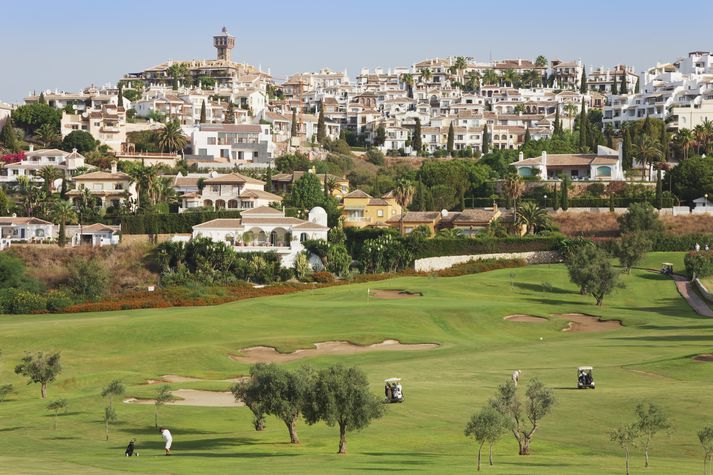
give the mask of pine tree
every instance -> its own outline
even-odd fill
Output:
[[[38,103],[41,104],[46,104],[46,100],[43,92],[41,92],[38,99]]]
[[[580,81],[580,93],[584,94],[585,93],[587,92],[587,83],[586,68],[583,64],[582,69],[582,73]]]
[[[297,114],[296,107],[293,111],[291,125],[291,129],[290,136],[292,137],[296,137],[297,135]]]
[[[621,77],[620,94],[627,94],[628,92],[626,77],[626,71],[624,71]]]
[[[453,154],[454,148],[454,130],[453,121],[451,121],[449,126],[447,140],[447,149],[450,156],[454,155]]]
[[[616,79],[616,77],[614,77],[612,82],[611,89],[611,94],[613,95],[617,95],[619,94],[618,87]]]
[[[5,124],[0,132],[0,141],[4,146],[7,149],[12,152],[16,152],[18,148],[17,143],[17,139],[14,130],[13,124],[12,117],[8,117]]]
[[[420,155],[422,151],[421,125],[420,119],[416,117],[415,122],[415,127],[412,142],[412,148]]]
[[[562,133],[562,125],[561,123],[559,105],[556,105],[556,110],[554,122],[553,127],[553,135],[556,136],[560,136]]]
[[[632,167],[631,146],[631,137],[630,133],[629,128],[626,128],[624,135],[622,147],[622,166],[624,170],[628,170]]]
[[[202,123],[206,123],[207,119],[206,103],[204,99],[202,102],[200,113],[199,123],[204,124]]]
[[[325,143],[326,135],[326,127],[324,113],[324,109],[323,104],[321,104],[318,118],[317,135],[317,141],[321,144]]]
[[[118,85],[118,95],[117,106],[119,107],[123,107],[123,87],[121,81]]]

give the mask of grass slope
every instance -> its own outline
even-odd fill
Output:
[[[220,306],[69,315],[9,316],[0,317],[0,384],[14,383],[18,391],[0,405],[0,474],[64,473],[114,474],[123,472],[144,473],[207,474],[244,472],[301,473],[339,473],[395,470],[418,473],[465,473],[474,471],[475,446],[462,435],[465,423],[514,369],[521,369],[525,380],[535,376],[556,389],[557,405],[537,434],[530,457],[519,457],[513,436],[505,436],[495,447],[495,466],[482,469],[493,474],[623,473],[623,455],[607,438],[608,429],[632,418],[634,404],[645,398],[664,406],[676,423],[672,436],[655,439],[649,474],[699,473],[702,456],[695,432],[713,417],[706,412],[713,402],[712,363],[693,362],[690,356],[712,351],[713,323],[693,313],[668,278],[640,269],[621,279],[626,286],[605,300],[604,308],[594,307],[592,298],[578,295],[561,265],[544,265],[452,278],[409,277],[374,283],[335,287],[285,296],[248,300]],[[153,426],[153,407],[116,403],[119,420],[108,443],[103,438],[101,387],[114,378],[121,378],[128,387],[127,396],[150,397],[157,387],[144,385],[145,380],[169,373],[213,380],[176,384],[172,387],[222,390],[228,385],[217,380],[247,373],[248,366],[229,359],[228,355],[250,345],[267,344],[288,352],[321,341],[339,339],[364,344],[377,342],[393,337],[407,343],[438,342],[442,347],[431,351],[379,352],[312,358],[309,363],[318,367],[337,362],[360,365],[368,374],[375,393],[381,393],[384,377],[402,376],[407,403],[390,406],[385,417],[362,432],[349,434],[347,457],[336,456],[338,436],[335,427],[298,425],[302,445],[290,447],[283,423],[270,417],[265,432],[252,431],[250,412],[244,408],[163,407],[160,420],[174,432],[175,457],[162,457],[160,436]],[[49,389],[49,399],[68,398],[69,412],[61,416],[57,432],[36,385],[25,386],[12,369],[25,350],[62,350],[65,371]],[[560,332],[567,322],[557,319],[537,325],[502,321],[505,314],[522,313],[544,316],[554,313],[581,312],[622,321],[626,327],[606,333],[572,334]],[[366,299],[368,288],[422,291],[422,298],[395,300]],[[575,391],[577,364],[594,364],[597,391]],[[663,261],[671,261],[681,270],[683,254],[650,254],[642,267],[658,268]],[[125,459],[122,450],[132,436],[138,439],[139,458]],[[643,471],[643,457],[635,452],[631,468],[636,472]]]

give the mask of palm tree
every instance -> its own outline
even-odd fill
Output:
[[[569,120],[570,133],[572,131],[573,125],[573,119],[576,115],[578,112],[578,106],[574,103],[570,102],[566,104],[565,104],[563,110],[564,108],[565,115]]]
[[[428,83],[432,77],[432,71],[428,68],[423,68],[421,72],[421,78],[423,82]]]
[[[459,82],[462,83],[463,82],[463,78],[462,71],[464,71],[467,67],[467,63],[466,59],[462,56],[458,56],[455,61],[453,65],[455,69],[457,76]]]
[[[148,193],[151,204],[165,203],[169,205],[176,202],[178,199],[178,195],[174,187],[173,188],[172,178],[168,177],[157,177],[154,167],[150,167],[151,169],[148,174],[149,180],[149,188]]]
[[[62,139],[59,133],[53,125],[46,123],[39,127],[35,132],[35,138],[45,147],[53,143],[59,142]]]
[[[524,184],[521,177],[513,174],[504,179],[503,188],[506,195],[515,208],[517,210],[517,200],[520,198],[524,191]]]
[[[499,79],[499,78],[496,72],[492,69],[489,69],[485,71],[485,72],[482,79],[483,79],[483,83],[487,85],[493,85],[497,83]]]
[[[516,221],[518,224],[526,226],[529,234],[534,234],[540,228],[548,224],[549,220],[549,216],[546,210],[539,207],[535,202],[525,202],[516,210]]]
[[[468,75],[466,84],[468,89],[472,92],[476,92],[480,90],[481,77],[480,73],[476,71],[471,71]]]
[[[58,168],[52,165],[46,165],[38,170],[38,175],[43,179],[45,191],[48,196],[54,191],[54,181],[59,178],[63,177],[63,172]]]
[[[705,153],[709,153],[711,144],[713,144],[713,122],[707,118],[705,118],[701,125],[705,135],[705,147],[704,149]]]
[[[459,229],[453,228],[445,228],[438,231],[436,237],[446,239],[459,239],[464,237],[463,231]]]
[[[61,200],[55,202],[52,208],[52,215],[53,219],[59,222],[59,228],[58,243],[60,247],[64,247],[66,243],[66,234],[65,227],[68,222],[72,222],[77,219],[77,215],[73,206],[69,201]]]
[[[37,206],[44,202],[45,194],[43,190],[32,182],[28,176],[17,176],[15,190],[21,197],[21,203],[24,209],[26,216],[33,216],[34,211]]]
[[[513,88],[517,79],[517,74],[514,70],[510,69],[506,70],[502,77],[503,83],[503,85],[508,85]]]
[[[415,190],[414,184],[410,181],[405,179],[399,179],[394,190],[394,197],[401,207],[400,231],[403,235],[403,222],[407,209],[413,198]]]
[[[148,206],[155,204],[154,198],[155,196],[155,184],[158,174],[156,168],[152,166],[148,166],[148,167],[141,163],[129,169],[128,173],[132,180],[136,184],[137,200],[137,207]]]
[[[413,98],[413,91],[414,79],[412,74],[408,73],[403,73],[405,74],[402,74],[400,79],[402,83],[406,85],[407,89],[407,95],[409,98]]]
[[[683,158],[686,159],[688,158],[688,152],[690,147],[694,145],[694,139],[691,130],[685,128],[679,129],[674,138],[675,143],[680,147],[683,152]]]
[[[701,124],[699,124],[694,127],[693,132],[693,136],[697,150],[697,152],[700,156],[701,150],[705,150],[707,146],[708,137],[706,132]]]
[[[651,170],[654,164],[662,160],[663,158],[663,152],[659,143],[659,142],[653,139],[649,135],[644,135],[641,142],[635,146],[635,150],[641,162],[647,165],[649,180],[651,179]],[[643,173],[642,175],[642,182],[643,180]]]
[[[187,143],[187,138],[183,133],[180,126],[180,124],[177,120],[168,122],[163,128],[158,131],[158,144],[161,149],[170,152],[178,152],[184,149]]]

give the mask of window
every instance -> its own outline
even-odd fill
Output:
[[[103,184],[101,183],[95,183],[92,185],[92,189],[95,191],[102,191],[103,189]]]
[[[207,140],[207,144],[210,145],[216,145],[216,137],[208,137]]]
[[[218,185],[212,185],[211,187],[211,191],[214,193],[219,193],[220,191],[220,186]]]
[[[45,230],[43,229],[36,229],[35,234],[35,236],[41,238],[45,237]]]
[[[198,151],[198,155],[202,155],[203,156],[208,155],[207,153],[207,149],[203,148],[199,148]]]
[[[377,212],[377,216],[379,217],[383,217],[384,215],[384,214],[383,210],[379,209]]]

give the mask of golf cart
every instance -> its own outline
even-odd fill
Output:
[[[661,268],[660,273],[664,275],[672,275],[673,273],[673,264],[671,263],[663,263]]]
[[[402,403],[404,400],[401,383],[400,384],[401,378],[389,378],[385,380],[385,403]]]
[[[582,366],[577,369],[578,378],[577,387],[579,389],[595,389],[595,383],[593,377],[593,368],[590,366]]]

